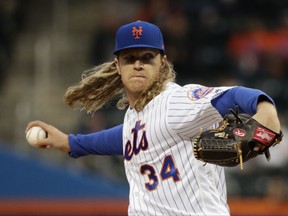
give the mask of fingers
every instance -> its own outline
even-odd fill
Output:
[[[47,134],[47,137],[43,139],[38,140],[36,144],[36,147],[44,149],[52,147],[60,150],[64,152],[70,152],[70,148],[69,144],[68,135],[64,133],[52,125],[50,125],[41,121],[37,120],[38,121],[33,121],[29,122],[25,131],[27,134],[27,132],[30,128],[34,126],[38,126],[45,130]]]
[[[253,151],[258,152],[260,150],[260,146],[255,146],[253,149]]]
[[[35,126],[38,126],[42,128],[47,132],[49,129],[50,125],[38,120],[34,121],[29,122],[25,130],[25,134],[31,127]]]
[[[258,152],[263,152],[265,150],[265,146],[260,144],[256,144],[253,148],[253,151]]]
[[[35,146],[39,148],[44,148],[42,149],[50,148],[50,144],[48,138],[49,129],[51,126],[41,121],[37,120],[35,121],[33,121],[29,122],[25,130],[25,133],[27,133],[30,128],[34,126],[38,126],[45,130],[47,134],[47,137],[44,139],[42,139],[38,140]]]
[[[48,138],[45,139],[39,140],[38,140],[36,144],[37,147],[39,148],[46,149],[51,147],[51,146],[48,140],[47,141]]]

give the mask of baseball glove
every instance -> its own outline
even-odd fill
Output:
[[[270,155],[269,148],[279,143],[282,139],[282,132],[276,133],[267,128],[246,114],[240,114],[237,106],[235,110],[230,109],[231,113],[226,115],[220,127],[202,132],[194,140],[194,154],[197,159],[205,162],[227,167],[236,166],[240,164],[240,168],[243,169],[243,163],[259,155],[264,153],[268,161],[270,160]],[[260,147],[259,151],[254,150],[255,146]]]

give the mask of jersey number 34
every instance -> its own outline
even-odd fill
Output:
[[[171,155],[169,155],[164,158],[164,159],[161,170],[159,174],[162,181],[164,181],[170,178],[172,178],[174,182],[180,181],[179,172],[177,168]],[[145,184],[146,189],[150,191],[157,189],[157,187],[159,184],[159,180],[158,175],[154,167],[148,164],[144,164],[140,166],[140,171],[142,175],[147,175],[149,179],[150,180],[146,183]]]

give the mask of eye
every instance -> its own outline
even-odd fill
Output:
[[[133,62],[137,59],[132,55],[126,55],[123,57],[123,61],[124,59],[125,63],[129,63],[127,64],[135,63]]]
[[[140,57],[140,61],[144,63],[148,63],[153,59],[155,59],[153,58],[157,55],[154,53],[146,53]]]

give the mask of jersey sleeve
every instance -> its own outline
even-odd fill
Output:
[[[69,156],[75,158],[91,154],[96,155],[123,155],[123,143],[122,136],[123,126],[122,124],[115,127],[106,130],[102,130],[102,131],[84,135],[85,134],[76,134],[78,135],[70,134],[69,133],[68,138],[70,149]]]
[[[165,107],[163,108],[167,110],[165,114],[167,127],[171,132],[176,134],[183,139],[189,139],[199,134],[200,128],[204,130],[210,127],[215,124],[219,123],[223,118],[215,107],[211,104],[211,100],[220,96],[226,91],[233,87],[209,87],[201,85],[193,84],[189,84],[182,87],[174,88],[168,96],[167,103],[167,108]]]
[[[215,98],[211,100],[211,104],[215,107],[222,117],[229,113],[229,108],[234,109],[237,104],[238,104],[240,113],[246,113],[252,115],[256,113],[258,103],[261,101],[267,101],[275,105],[273,99],[268,96],[267,94],[260,90],[239,86],[229,89],[222,94]]]

